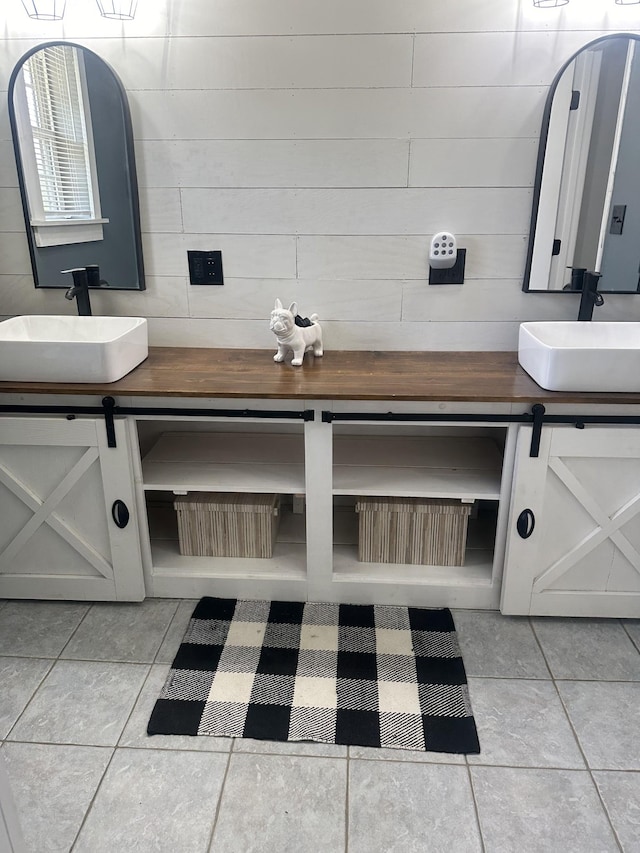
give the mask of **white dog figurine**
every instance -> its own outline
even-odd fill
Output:
[[[284,309],[280,299],[276,299],[274,309],[271,313],[270,328],[276,336],[278,349],[273,358],[275,362],[283,362],[288,349],[293,352],[292,365],[298,366],[302,364],[304,353],[308,350],[312,350],[315,357],[323,356],[322,335],[321,327],[317,321],[318,315],[313,313],[309,319],[303,319],[297,315],[297,305],[294,301],[288,309]]]

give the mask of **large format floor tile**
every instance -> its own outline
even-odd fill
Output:
[[[345,841],[345,809],[347,774],[347,762],[343,759],[318,758],[278,755],[232,754],[211,847],[212,853],[311,853],[343,853]]]
[[[11,740],[111,746],[116,744],[139,693],[149,668],[142,665],[95,662],[57,661],[9,735]]]
[[[94,604],[81,625],[62,652],[61,657],[65,659],[121,661],[126,662],[152,663],[177,608],[177,602],[173,600],[150,599],[139,603],[104,603]]]
[[[558,679],[611,680],[640,680],[640,653],[618,620],[535,618],[532,622],[534,630],[540,642],[553,676]]]
[[[471,700],[481,746],[481,755],[468,755],[468,763],[515,766],[570,768],[581,769],[586,766],[553,682],[536,680],[469,678]]]
[[[581,682],[559,681],[558,688],[589,765],[592,769],[615,770],[640,770],[640,751],[638,734],[640,730],[640,682]]]
[[[495,853],[499,851],[525,853],[551,853],[556,850],[565,853],[585,853],[591,851],[602,853],[616,853],[619,849],[591,777],[587,771],[480,767],[473,767],[471,772],[481,827],[487,853]]]
[[[89,605],[65,602],[27,601],[10,601],[3,607],[0,622],[0,649],[3,655],[10,655],[49,658],[57,657],[89,609]]]
[[[13,657],[0,658],[0,740],[6,736],[32,697],[35,691],[46,675],[53,663],[52,660],[33,659]]]
[[[640,773],[636,773],[608,771],[598,771],[593,774],[597,785],[614,828],[625,851],[630,852],[640,850]]]
[[[6,764],[13,796],[28,851],[66,853],[71,847],[113,752],[112,748],[20,743],[5,743],[1,752]]]
[[[159,696],[170,668],[169,665],[153,665],[131,715],[119,741],[119,746],[159,749],[184,749],[196,751],[206,751],[229,752],[233,741],[232,738],[209,736],[192,736],[158,735],[148,736],[147,727],[154,705]]]
[[[550,674],[527,617],[507,617],[493,611],[469,611],[457,610],[453,614],[467,676],[477,676],[511,678],[550,678]]]
[[[471,853],[482,849],[467,768],[449,765],[383,761],[379,762],[354,760],[349,762],[350,769],[349,790],[349,853],[371,853],[376,850],[388,853]]]
[[[208,847],[228,756],[215,753],[202,753],[161,750],[118,749],[106,773],[74,848],[74,853],[117,853],[159,851],[206,853]]]

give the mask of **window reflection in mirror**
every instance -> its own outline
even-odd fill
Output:
[[[24,212],[35,283],[37,287],[69,287],[69,282],[61,270],[92,264],[99,265],[102,285],[117,289],[144,289],[144,274],[141,245],[138,196],[131,124],[126,96],[120,82],[112,70],[93,52],[75,45],[57,42],[43,45],[29,52],[16,66],[9,85],[9,109]]]
[[[640,288],[640,148],[640,38],[633,35],[603,36],[581,50],[564,65],[552,84],[546,106],[541,135],[529,245],[524,285],[525,290],[563,293],[579,287],[581,269],[601,273],[599,291],[637,293]]]

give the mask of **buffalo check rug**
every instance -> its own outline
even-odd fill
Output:
[[[479,753],[479,745],[463,663],[450,610],[394,606],[242,600],[205,597],[197,605],[148,725],[148,734],[228,736],[286,741],[305,741],[454,753]]]

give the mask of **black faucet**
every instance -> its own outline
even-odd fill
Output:
[[[599,273],[585,271],[582,277],[582,282],[581,295],[578,316],[578,321],[589,321],[592,319],[594,306],[601,306],[604,302],[602,294],[597,291],[598,282],[601,277]]]
[[[63,270],[62,273],[71,273],[73,277],[73,285],[65,292],[65,298],[71,300],[75,297],[76,299],[78,314],[82,316],[91,316],[92,314],[89,296],[89,278],[86,268],[75,268],[67,270]]]

